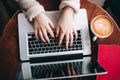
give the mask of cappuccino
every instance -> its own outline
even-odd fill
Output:
[[[92,31],[97,37],[104,38],[108,37],[113,31],[113,24],[109,18],[107,16],[103,15],[99,15],[97,16],[92,20],[91,25],[91,29]]]

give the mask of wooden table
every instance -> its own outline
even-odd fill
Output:
[[[9,21],[5,27],[5,28],[0,39],[0,79],[3,80],[11,80],[13,79],[16,72],[18,68],[20,62],[19,58],[19,54],[18,37],[18,30],[17,15],[19,12],[19,11],[14,14],[14,15]],[[107,16],[111,18],[114,23],[114,30],[111,36],[105,39],[98,39],[97,41],[98,45],[100,43],[107,44],[111,44],[120,45],[120,31],[117,25],[108,13],[102,9],[102,8],[95,4],[87,0],[81,0],[81,8],[83,8],[87,9],[88,19],[89,24],[93,18],[97,15],[101,15],[102,14]],[[54,3],[55,1],[54,2],[50,2],[50,0],[41,0],[41,4],[43,4],[44,5],[46,10],[54,10],[58,9],[58,6],[55,5],[58,5],[60,1],[58,1],[56,0],[56,3]],[[51,4],[46,4],[46,2],[47,1]]]

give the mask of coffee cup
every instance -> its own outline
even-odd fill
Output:
[[[105,38],[109,37],[112,33],[114,28],[113,23],[110,19],[111,18],[106,17],[108,16],[103,15],[99,15],[95,17],[94,17],[91,22],[90,26],[91,30],[95,36],[93,37],[93,41],[97,41],[95,40],[99,37],[100,38]]]

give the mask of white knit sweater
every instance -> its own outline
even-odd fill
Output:
[[[35,0],[15,0],[21,7],[24,11],[25,13],[25,14],[29,20],[29,21],[33,21],[31,20],[41,12],[45,12],[45,10],[43,6],[38,2]],[[73,8],[74,12],[77,13],[79,8],[80,8],[80,0],[61,0],[61,5],[60,3],[59,8],[61,11],[64,7],[68,6],[72,8]]]

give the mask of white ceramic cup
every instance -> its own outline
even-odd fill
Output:
[[[91,30],[94,34],[96,36],[93,37],[93,41],[97,41],[95,40],[99,37],[100,38],[105,38],[109,37],[112,33],[114,28],[113,21],[112,23],[111,19],[104,15],[99,15],[95,17],[94,17],[91,22],[90,26]]]

